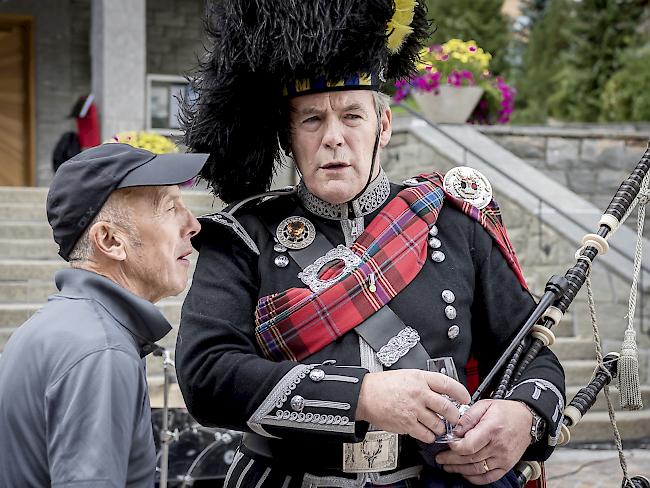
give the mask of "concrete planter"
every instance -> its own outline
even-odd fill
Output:
[[[457,87],[448,85],[441,85],[437,95],[432,92],[422,92],[415,90],[411,93],[418,104],[425,118],[434,123],[465,123],[478,103],[484,91],[482,87],[472,86]]]

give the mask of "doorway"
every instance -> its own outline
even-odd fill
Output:
[[[34,153],[34,102],[32,24],[32,17],[0,15],[0,186],[34,186]]]

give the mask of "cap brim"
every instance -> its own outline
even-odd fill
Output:
[[[209,154],[189,153],[170,153],[166,154],[159,154],[144,164],[136,168],[127,174],[117,186],[116,188],[123,188],[141,186],[160,186],[180,184],[194,178],[200,171],[209,157]]]

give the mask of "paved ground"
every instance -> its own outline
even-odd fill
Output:
[[[548,488],[617,488],[621,486],[621,482],[623,477],[617,450],[600,450],[564,448],[556,451],[546,463],[547,484]],[[650,445],[640,448],[625,450],[628,472],[629,476],[642,475],[650,478]]]

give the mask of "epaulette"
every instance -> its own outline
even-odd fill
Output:
[[[270,199],[291,195],[296,193],[296,188],[292,186],[282,188],[254,195],[238,201],[234,202],[221,211],[200,216],[198,219],[201,224],[211,225],[216,224],[226,228],[233,234],[239,238],[252,252],[259,256],[260,252],[254,241],[234,215],[239,210],[245,206],[254,202],[259,204]],[[192,243],[197,250],[200,248],[201,240],[201,232],[192,239]]]
[[[465,166],[457,166],[444,173],[435,172],[428,174],[423,174],[405,180],[401,183],[406,186],[417,186],[427,181],[433,180],[440,183],[447,195],[469,204],[480,210],[486,208],[493,200],[493,194],[492,187],[488,179],[479,171],[473,168]]]

